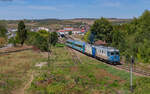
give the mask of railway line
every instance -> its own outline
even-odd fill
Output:
[[[135,67],[134,69],[133,67],[133,73],[140,76],[150,77],[150,73]],[[125,70],[129,72],[130,70],[130,66],[128,66],[121,64],[123,65],[117,65],[114,67],[119,68]]]
[[[149,77],[150,77],[150,73],[142,69],[135,67],[133,69],[133,74],[140,76]],[[124,70],[128,72],[130,72],[130,66],[126,65],[123,63],[119,64],[121,65],[117,65],[113,66],[113,67],[117,69]],[[74,62],[80,62],[80,63],[82,62],[78,59],[77,54],[76,56],[73,50],[74,49],[68,48],[67,48],[70,52],[72,56],[72,57],[74,60]],[[113,65],[107,63],[103,61],[101,62],[103,62],[109,66],[111,66]],[[71,37],[67,36],[66,40],[68,38],[74,39]],[[64,40],[63,43],[65,43]],[[92,58],[92,57],[91,56],[91,58]],[[94,57],[94,59],[95,59],[95,58]]]
[[[73,62],[76,64],[81,64],[81,61],[76,54],[73,49],[72,49],[68,47],[65,48],[68,50],[72,57]]]

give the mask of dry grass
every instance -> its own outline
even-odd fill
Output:
[[[31,51],[26,51],[15,53],[10,54],[6,55],[0,56],[0,94],[8,94],[6,93],[10,94],[11,91],[24,86],[25,82],[29,80],[27,79],[30,79],[30,74],[35,64],[36,63],[40,62],[41,58],[41,55],[37,53],[30,50]]]
[[[100,62],[96,60],[94,60],[90,58],[89,57],[77,52],[76,53],[81,60],[82,63],[74,64],[74,63],[71,56],[67,50],[68,49],[62,48],[53,48],[53,50],[51,60],[51,65],[48,67],[43,68],[41,74],[37,75],[37,76],[32,83],[32,84],[29,90],[30,93],[28,94],[45,94],[46,91],[47,93],[48,94],[60,94],[58,93],[67,94],[111,94],[117,92],[118,88],[122,93],[122,91],[123,90],[119,89],[121,85],[125,83],[127,81],[118,76],[113,74],[109,72],[104,68],[100,68],[97,66],[101,66]],[[53,69],[52,67],[53,65]]]

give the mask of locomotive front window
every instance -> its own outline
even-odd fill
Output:
[[[119,52],[116,52],[116,55],[119,55]]]
[[[114,52],[111,52],[111,55],[114,55]]]

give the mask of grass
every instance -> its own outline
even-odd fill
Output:
[[[32,81],[31,86],[27,89],[25,94],[130,94],[129,87],[129,73],[128,73],[124,71],[117,70],[99,61],[84,55],[80,53],[76,52],[76,54],[80,57],[81,63],[75,64],[72,60],[72,58],[69,52],[62,46],[58,46],[56,47],[52,47],[52,54],[50,57],[50,61],[48,62],[48,66],[44,66],[41,68],[36,67],[35,64],[40,62],[44,62],[47,61],[47,58],[43,58],[40,54],[32,51],[25,51],[0,57],[0,94],[11,94],[10,92],[13,90],[24,86],[24,85],[30,78],[31,72],[34,71],[34,80]],[[149,78],[140,77],[134,76],[134,94],[149,94],[150,90]]]
[[[0,56],[0,94],[11,94],[11,90],[12,91],[16,89],[21,88],[30,77],[31,72],[33,67],[35,64],[36,63],[42,61],[41,57],[38,53],[31,51],[25,51],[17,53],[16,53]]]
[[[42,71],[41,74],[37,75],[32,83],[31,87],[28,90],[29,94],[61,94],[59,93],[64,94],[114,94],[118,93],[123,94],[128,94],[129,92],[128,86],[126,86],[129,80],[129,73],[127,73],[124,71],[119,71],[113,68],[108,66],[97,60],[93,59],[90,58],[79,53],[77,53],[78,57],[79,55],[82,63],[80,64],[74,64],[74,61],[73,63],[72,58],[68,51],[62,47],[56,47],[51,50],[53,50],[53,54],[51,57],[50,65],[49,67],[47,66],[43,67],[41,71]]]

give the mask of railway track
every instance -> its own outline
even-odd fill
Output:
[[[144,70],[134,67],[133,69],[133,73],[136,75],[148,77],[150,77],[150,73]],[[69,51],[72,57],[74,62],[77,64],[77,63],[81,63],[80,59],[79,59],[73,50],[73,49],[67,47],[67,48]],[[130,72],[130,66],[128,66],[122,63],[122,65],[116,65],[112,67],[114,67],[118,69],[124,70],[128,72]],[[110,66],[111,66],[113,65],[108,64],[103,61],[101,61]],[[66,37],[69,38],[74,39],[71,37]],[[64,40],[63,43],[65,43]],[[92,57],[91,56],[91,58],[92,58]]]
[[[143,76],[150,77],[150,73],[138,68],[134,67],[133,69],[133,73],[139,75]],[[115,67],[125,70],[129,72],[130,70],[130,66],[122,65],[116,65]]]
[[[74,51],[74,50],[68,47],[65,48],[68,50],[72,57],[72,59],[75,64],[79,64],[80,63],[81,65],[81,61],[80,60]]]

